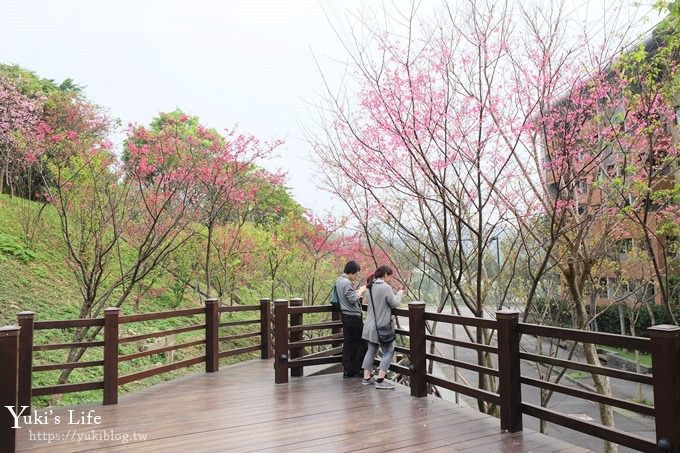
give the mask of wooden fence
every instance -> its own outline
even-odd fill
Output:
[[[661,325],[649,329],[650,338],[631,337],[519,323],[517,312],[498,311],[494,320],[427,312],[423,302],[411,302],[407,309],[395,309],[396,316],[408,319],[408,329],[396,329],[402,340],[394,350],[408,359],[408,365],[392,363],[391,369],[409,381],[411,394],[416,397],[426,396],[429,385],[448,389],[486,402],[500,408],[500,428],[513,433],[522,429],[522,418],[525,414],[642,451],[680,452],[680,327]],[[57,321],[36,321],[33,313],[23,312],[18,315],[19,326],[0,327],[0,406],[11,407],[30,406],[34,396],[102,389],[104,404],[116,404],[120,385],[203,362],[206,372],[218,372],[220,358],[259,350],[263,359],[271,358],[271,322],[270,301],[263,298],[258,306],[219,307],[217,300],[206,300],[205,307],[146,314],[121,316],[118,309],[107,309],[104,318]],[[274,301],[274,374],[276,383],[286,383],[291,376],[302,376],[305,366],[341,362],[342,335],[339,314],[329,306],[304,306],[301,299]],[[522,386],[536,387],[639,413],[655,419],[656,442],[633,434],[575,418],[522,400]],[[522,335],[640,350],[652,354],[652,376],[520,351],[520,339]],[[550,365],[651,385],[654,392],[653,407],[523,375],[520,368],[520,360]],[[36,387],[32,386],[33,372],[81,368],[103,366],[103,379],[99,381]],[[75,343],[33,345],[34,331],[82,327],[102,328],[103,340]],[[194,347],[204,347],[204,353],[172,363],[119,376],[119,363],[137,358]],[[74,348],[103,348],[102,360],[55,364],[33,364],[33,351]],[[427,361],[463,368],[497,380],[496,388],[473,387],[439,377],[428,372]],[[433,322],[497,331],[497,344],[484,344],[431,334],[429,327]],[[170,330],[120,337],[119,325],[177,317],[200,319],[194,324]],[[123,355],[119,353],[119,345],[193,331],[204,331],[204,338]],[[495,368],[427,352],[427,342],[458,347],[496,355]],[[15,431],[10,410],[0,410],[0,444],[12,453],[15,448]],[[260,313],[259,320],[220,322],[220,313],[251,310]],[[249,337],[259,338],[259,345],[220,351],[220,343]],[[257,324],[259,331],[220,337],[220,327]],[[325,314],[327,320],[304,323],[304,315],[312,315],[316,318]]]
[[[29,414],[32,397],[103,389],[103,405],[116,404],[118,400],[118,387],[124,384],[205,362],[205,372],[218,372],[220,358],[259,351],[261,358],[268,359],[271,355],[271,308],[269,299],[261,299],[260,305],[230,306],[220,307],[217,299],[207,299],[204,307],[151,313],[121,316],[118,308],[107,308],[103,318],[50,321],[36,321],[34,312],[21,312],[17,316],[19,326],[0,327],[0,410],[0,445],[9,447],[5,451],[14,452],[16,443],[13,417],[6,406],[18,408],[26,407],[24,414]],[[103,367],[103,379],[96,381],[33,387],[33,373],[46,371],[84,368]],[[103,340],[72,343],[34,344],[34,332],[54,329],[86,328],[103,329]],[[191,348],[198,349],[204,348],[204,352],[185,359],[119,376],[119,363],[161,353],[167,353]],[[34,364],[34,352],[75,348],[103,348],[103,360],[78,361],[67,363]],[[166,319],[170,318],[199,318],[194,324],[173,329],[123,337],[119,336],[119,325]],[[153,348],[123,355],[119,354],[119,346],[131,343],[197,331],[204,331],[200,339]],[[259,314],[259,319],[220,322],[220,314],[247,311]],[[241,334],[220,336],[220,328],[256,325],[258,330]],[[257,338],[257,345],[230,349],[221,349],[220,344],[247,338]]]
[[[408,365],[392,364],[390,369],[409,381],[411,394],[416,397],[426,396],[429,385],[454,391],[486,402],[500,408],[500,428],[513,433],[522,430],[524,414],[641,451],[680,452],[680,327],[665,325],[655,326],[649,329],[649,338],[634,337],[520,323],[518,311],[498,311],[494,320],[427,312],[423,302],[410,302],[407,309],[396,309],[394,314],[408,319],[409,329],[397,329],[397,333],[404,341],[395,347],[395,352],[408,357]],[[303,307],[300,301],[275,300],[274,304],[275,316],[275,383],[288,383],[288,369],[292,376],[302,376],[303,366],[341,362],[341,354],[324,357],[310,357],[305,354],[305,347],[321,344],[331,344],[338,339],[334,335],[303,340],[299,334],[304,331],[339,327],[339,322],[304,324],[302,315],[331,311],[330,306]],[[622,409],[655,418],[656,442],[637,435],[573,417],[558,411],[523,401],[522,386],[531,386]],[[528,353],[520,351],[520,339],[523,334],[547,339],[607,346],[652,353],[652,376],[601,366],[594,366],[553,356]],[[652,385],[654,394],[654,405],[650,406],[520,374],[520,360]],[[499,384],[493,389],[468,386],[436,376],[428,372],[427,361],[432,361],[473,371],[482,376],[493,376]],[[478,343],[428,334],[428,325],[435,321],[440,324],[450,324],[497,331],[497,345]],[[449,358],[427,352],[427,342],[465,348],[496,355],[496,368]]]

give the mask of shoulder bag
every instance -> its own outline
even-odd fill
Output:
[[[396,339],[396,334],[393,326],[391,320],[388,325],[384,326],[378,326],[376,312],[373,298],[372,291],[369,287],[370,298],[374,316],[374,320],[379,341],[381,345],[385,345],[391,343]],[[384,302],[387,303],[387,298]]]

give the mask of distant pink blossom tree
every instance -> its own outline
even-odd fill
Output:
[[[6,186],[11,196],[15,196],[16,186],[16,181],[23,172],[26,165],[33,165],[37,160],[32,148],[27,144],[35,133],[42,114],[42,98],[32,98],[22,93],[16,85],[8,79],[0,77],[0,193],[4,193]]]

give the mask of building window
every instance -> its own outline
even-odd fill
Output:
[[[655,290],[654,285],[652,282],[648,282],[644,285],[644,289],[643,302],[644,302],[648,304],[654,304],[655,302]]]
[[[622,255],[627,254],[633,250],[633,239],[631,238],[626,238],[618,240],[616,244],[618,253]]]
[[[598,282],[598,285],[596,289],[596,293],[598,297],[603,298],[608,298],[608,279],[606,278],[600,278]]]
[[[587,182],[585,178],[581,178],[583,179],[579,179],[578,184],[578,190],[582,193],[587,193],[588,189],[588,187]]]

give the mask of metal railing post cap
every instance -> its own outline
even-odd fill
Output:
[[[413,307],[414,308],[425,308],[426,304],[425,302],[421,301],[412,301],[408,303],[409,308]]]
[[[35,316],[35,312],[31,311],[22,311],[17,313],[17,318],[28,318],[33,317]]]
[[[109,307],[104,309],[105,314],[111,314],[116,313],[120,311],[120,308],[118,307]]]

